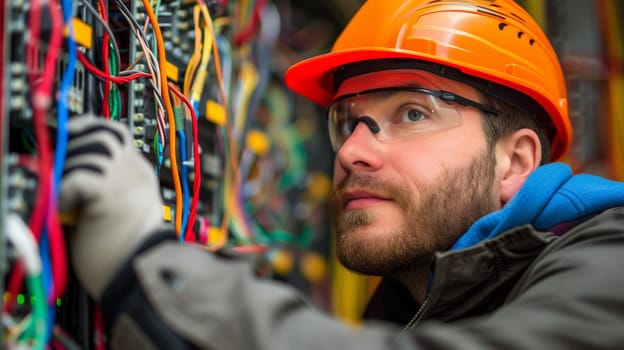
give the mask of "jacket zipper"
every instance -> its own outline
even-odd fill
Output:
[[[420,306],[419,308],[414,315],[401,331],[394,339],[390,344],[390,348],[407,332],[417,324],[425,309],[428,303],[429,299],[429,295],[427,295],[423,302]]]

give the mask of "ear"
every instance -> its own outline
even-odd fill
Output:
[[[498,141],[496,146],[497,166],[497,170],[500,181],[500,199],[502,203],[508,202],[520,189],[530,174],[540,165],[541,159],[541,144],[538,136],[532,129],[520,129]]]

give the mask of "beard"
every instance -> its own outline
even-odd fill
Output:
[[[331,199],[332,215],[336,237],[336,253],[339,261],[347,268],[355,272],[368,275],[388,276],[416,269],[429,269],[435,252],[447,250],[479,218],[495,210],[495,205],[491,193],[493,183],[496,160],[493,151],[486,151],[468,165],[444,170],[434,183],[419,188],[418,198],[410,194],[408,186],[401,183],[383,182],[370,176],[351,173],[340,182],[334,190]],[[375,193],[386,198],[392,198],[403,214],[403,220],[395,225],[374,231],[368,226],[376,220],[374,210],[364,208],[345,211],[342,201],[345,190],[355,187]]]

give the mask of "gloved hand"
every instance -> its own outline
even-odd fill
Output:
[[[162,203],[155,174],[148,162],[135,147],[125,125],[89,116],[71,118],[69,125],[69,140],[63,178],[61,184],[59,206],[62,213],[76,213],[76,220],[68,233],[70,259],[79,281],[93,299],[99,300],[104,288],[133,251],[162,225]]]

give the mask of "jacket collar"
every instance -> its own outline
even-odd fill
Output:
[[[557,236],[551,233],[535,231],[531,226],[527,225],[503,233],[488,241],[482,242],[465,249],[436,253],[432,267],[433,277],[430,290],[428,307],[424,311],[421,318],[431,318],[443,321],[450,321],[461,318],[480,315],[500,306],[517,279],[543,250]],[[364,317],[370,319],[380,319],[404,325],[419,308],[410,293],[396,282],[384,278],[366,309]]]
[[[549,232],[536,232],[529,224],[508,231],[492,239],[463,250],[450,251],[438,253],[435,258],[435,264],[429,302],[432,307],[426,313],[425,317],[447,321],[486,313],[500,306],[519,277],[543,250],[556,236]]]

